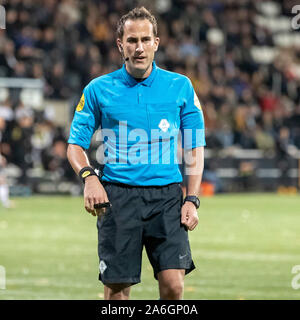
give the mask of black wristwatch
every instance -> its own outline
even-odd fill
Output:
[[[85,179],[89,176],[95,175],[96,176],[97,176],[96,172],[92,169],[94,168],[89,167],[85,167],[81,169],[79,173],[79,177],[81,178],[83,183],[85,183]]]
[[[200,199],[196,196],[186,196],[184,200],[184,204],[187,201],[192,202],[195,206],[197,210],[200,206]]]

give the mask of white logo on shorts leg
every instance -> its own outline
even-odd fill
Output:
[[[170,126],[169,122],[165,119],[162,119],[159,124],[158,127],[164,132],[166,132]]]
[[[107,268],[107,266],[104,261],[100,261],[99,268],[101,274],[105,273],[104,272]]]

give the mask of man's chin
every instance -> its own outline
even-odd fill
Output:
[[[136,77],[142,77],[147,71],[151,65],[153,63],[149,63],[143,62],[145,63],[136,63],[130,66],[130,68],[132,72],[129,73],[131,73]]]
[[[148,69],[149,65],[149,64],[143,61],[144,62],[137,62],[133,64],[135,65],[133,65],[135,69],[144,70]]]

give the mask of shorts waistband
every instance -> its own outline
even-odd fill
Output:
[[[175,185],[180,185],[180,183],[178,182],[171,183],[166,185],[155,185],[149,186],[131,185],[125,184],[117,182],[115,182],[101,181],[101,184],[105,186],[109,185],[120,186],[118,187],[129,188],[139,188],[143,189],[148,188],[148,189],[155,188],[162,188],[169,187]]]

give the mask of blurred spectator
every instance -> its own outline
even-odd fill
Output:
[[[233,119],[232,110],[230,106],[228,104],[224,103],[221,107],[219,112],[218,115],[218,120],[217,127],[215,131],[216,136],[221,143],[223,148],[229,147],[233,145],[234,141],[234,135],[232,130],[233,124]]]
[[[27,169],[32,166],[32,157],[31,153],[32,149],[31,138],[33,133],[34,115],[32,110],[23,106],[21,103],[16,110],[16,122],[11,131],[10,139],[11,143],[14,147],[11,154],[12,158],[12,162],[16,164],[22,171],[22,175],[20,181],[25,184],[27,183]]]
[[[7,121],[11,122],[14,118],[14,112],[11,105],[11,102],[9,98],[7,98],[4,102],[0,103],[0,117]]]
[[[65,72],[65,67],[62,62],[56,62],[53,66],[53,67],[49,76],[48,81],[50,85],[50,91],[49,98],[58,99],[64,99],[69,98],[71,93],[68,84],[67,76]]]
[[[269,133],[268,132],[263,130],[263,127],[259,124],[257,124],[255,132],[255,142],[258,148],[266,152],[266,153],[269,151],[273,152],[275,149],[275,140],[273,136]]]
[[[70,180],[74,180],[74,174],[72,169],[69,164],[67,157],[66,148],[67,146],[66,141],[58,139],[59,140],[54,141],[53,145],[51,148],[47,148],[43,150],[42,157],[43,167],[47,170],[53,174],[54,173],[58,174],[60,178],[64,177],[66,179]]]
[[[255,167],[252,161],[241,161],[239,167],[239,173],[240,191],[254,191],[256,186],[255,175]]]
[[[291,148],[293,148],[291,141],[290,132],[289,128],[285,127],[281,127],[279,131],[276,141],[276,148],[277,154],[276,158],[277,162],[277,167],[279,168],[280,172],[280,183],[279,181],[280,186],[286,187],[290,187],[292,185],[291,180],[288,173],[290,166],[290,162],[291,158],[290,156],[291,152]]]
[[[293,114],[291,116],[288,120],[289,127],[291,131],[292,140],[295,146],[299,149],[300,149],[300,103],[299,103],[294,110]]]
[[[9,196],[9,188],[6,177],[5,170],[6,164],[7,162],[5,158],[0,153],[0,199],[1,203],[4,208],[9,208],[13,207],[13,203],[10,201]]]
[[[1,76],[11,76],[15,67],[17,63],[17,60],[15,54],[15,46],[14,42],[10,40],[6,40],[3,46],[0,50],[0,68]]]

